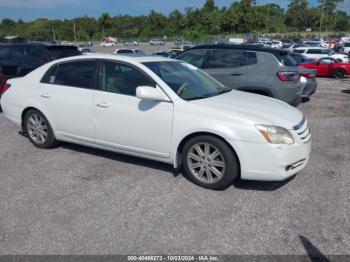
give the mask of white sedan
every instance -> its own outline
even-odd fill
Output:
[[[322,58],[329,57],[333,58],[341,62],[346,63],[350,62],[349,59],[348,55],[346,55],[338,53],[334,53],[331,49],[327,48],[319,47],[301,47],[297,48],[293,51],[302,54],[308,58],[317,60]]]
[[[47,63],[24,77],[9,80],[2,95],[1,104],[5,116],[17,125],[36,147],[49,148],[55,146],[58,141],[65,141],[155,160],[171,164],[176,168],[182,167],[184,175],[190,180],[203,187],[217,190],[226,188],[237,178],[252,180],[284,180],[302,170],[308,162],[311,149],[311,135],[307,121],[299,110],[283,102],[263,96],[232,90],[222,85],[202,71],[186,63],[162,57],[134,57],[93,54],[83,56],[66,58]]]
[[[102,47],[115,47],[116,45],[116,43],[112,42],[103,42],[99,45]]]

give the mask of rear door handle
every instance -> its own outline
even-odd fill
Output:
[[[44,93],[40,95],[42,96],[40,97],[45,98],[51,98],[51,95],[48,93]]]
[[[97,106],[103,108],[108,108],[109,106],[109,104],[105,102],[99,102],[98,101]]]
[[[241,73],[231,73],[232,76],[240,76],[244,74]]]

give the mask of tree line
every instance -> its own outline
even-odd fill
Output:
[[[127,15],[110,16],[109,13],[104,13],[98,18],[85,16],[72,19],[52,20],[41,18],[28,22],[21,20],[16,21],[6,18],[1,21],[0,28],[0,36],[11,35],[16,35],[29,40],[47,41],[51,40],[88,41],[102,38],[106,36],[114,36],[126,39],[140,39],[152,37],[174,36],[192,40],[202,40],[211,36],[241,34],[304,32],[307,28],[311,28],[313,33],[317,31],[336,33],[349,31],[350,17],[346,12],[337,8],[344,0],[318,0],[318,6],[311,7],[308,0],[290,0],[286,10],[277,4],[256,5],[256,0],[242,0],[233,2],[230,6],[220,8],[215,4],[215,0],[207,0],[201,8],[186,7],[184,11],[174,10],[168,16],[152,10],[148,15],[133,16]]]

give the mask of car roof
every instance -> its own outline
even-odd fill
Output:
[[[210,44],[208,45],[200,45],[192,47],[192,48],[185,51],[200,49],[224,49],[237,50],[252,51],[269,53],[276,54],[288,54],[287,50],[271,48],[262,47],[255,45],[248,45],[250,44],[245,45],[241,45],[223,44]]]
[[[109,54],[93,53],[91,54],[87,54],[79,56],[75,56],[64,58],[57,60],[54,61],[57,62],[66,62],[75,60],[80,59],[78,60],[85,59],[104,59],[120,61],[129,62],[143,63],[148,62],[152,62],[173,61],[178,61],[173,59],[163,57],[151,56],[131,56],[117,55]]]
[[[307,49],[322,49],[322,50],[326,49],[330,49],[331,48],[323,47],[314,47],[309,46],[305,47],[300,47],[294,48],[298,50]]]
[[[63,45],[47,43],[4,43],[6,44],[1,44],[1,46],[40,46],[49,47],[62,48],[77,48],[77,46],[73,45]]]

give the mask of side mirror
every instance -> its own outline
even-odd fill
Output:
[[[136,96],[140,99],[146,100],[163,101],[170,101],[168,97],[160,90],[156,88],[148,86],[138,86],[136,90]]]

